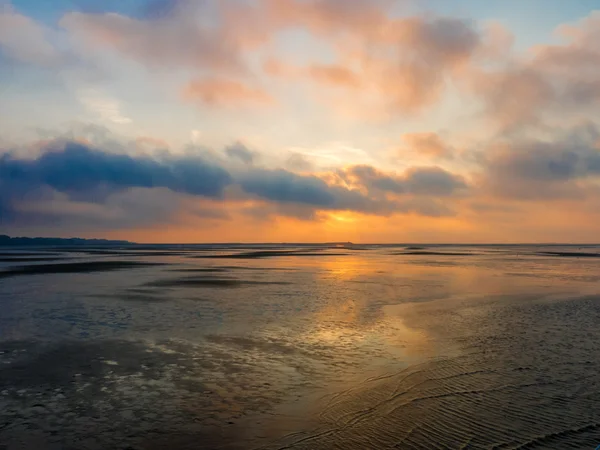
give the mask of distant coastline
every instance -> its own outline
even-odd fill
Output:
[[[92,239],[76,238],[56,238],[34,237],[11,237],[7,235],[0,235],[0,247],[7,246],[91,246],[104,246],[127,245],[134,245],[134,243],[129,241],[123,240]]]
[[[198,247],[227,247],[232,248],[279,247],[308,247],[312,246],[323,247],[334,247],[359,249],[369,247],[375,248],[394,247],[404,247],[408,250],[418,250],[437,247],[495,247],[499,248],[510,247],[529,247],[533,246],[556,247],[576,247],[580,248],[593,247],[600,247],[600,243],[561,243],[557,242],[539,243],[456,243],[427,243],[423,242],[417,243],[358,243],[346,241],[320,242],[232,242],[168,243],[135,242],[124,240],[115,240],[96,238],[87,239],[83,238],[29,237],[16,237],[0,234],[0,247],[14,246],[133,246],[140,248],[183,247],[187,246]]]

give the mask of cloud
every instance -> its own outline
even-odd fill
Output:
[[[453,149],[443,141],[441,137],[437,133],[427,132],[421,132],[419,133],[407,133],[402,136],[402,141],[411,152],[433,159],[452,158],[453,156]],[[402,149],[398,156],[401,157],[406,157]]]
[[[152,71],[166,69],[193,79],[180,89],[184,99],[209,107],[263,106],[277,103],[273,95],[257,83],[256,61],[264,61],[261,76],[279,77],[316,86],[315,95],[318,100],[344,115],[379,119],[420,114],[443,101],[450,87],[481,102],[483,114],[504,131],[542,122],[549,111],[565,107],[573,110],[597,104],[600,99],[600,52],[596,30],[600,24],[600,13],[594,13],[579,23],[561,27],[557,32],[562,44],[537,46],[521,54],[512,54],[513,36],[497,22],[479,25],[472,20],[428,14],[401,16],[395,14],[395,0],[258,0],[250,2],[232,0],[195,2],[186,0],[153,0],[145,3],[140,16],[130,17],[121,14],[70,12],[59,21],[77,43],[84,43],[90,49],[106,49],[139,63]],[[321,47],[326,58],[288,58],[278,51],[285,31],[302,29]],[[11,38],[15,25],[0,33],[9,49],[21,45],[36,49],[45,46],[38,26],[28,22],[23,28],[30,40]],[[20,49],[23,55],[31,55],[33,51]],[[42,53],[50,55],[51,49],[47,48]]]
[[[211,78],[213,79],[200,79],[189,82],[184,88],[182,92],[182,96],[186,101],[195,102],[205,105],[217,107],[232,108],[243,106],[263,106],[272,104],[274,100],[269,94],[262,89],[250,86],[241,82],[231,80]]]
[[[137,137],[133,142],[134,147],[141,153],[146,153],[152,150],[167,150],[171,147],[165,140],[157,138],[146,136]]]
[[[360,0],[261,0],[261,8],[269,16],[270,22],[277,27],[304,26],[310,30],[322,36],[348,32],[370,33],[386,22],[386,13],[393,4],[391,0],[376,0],[367,2]]]
[[[370,153],[359,147],[351,145],[343,141],[331,141],[323,144],[317,147],[307,148],[309,147],[290,147],[290,151],[294,154],[299,154],[313,162],[317,166],[329,167],[334,166],[338,166],[345,163],[348,164],[372,164],[375,160]]]
[[[358,76],[351,70],[344,67],[332,65],[313,65],[308,68],[308,75],[318,82],[325,84],[330,84],[333,86],[338,86],[352,88],[356,88],[360,86],[360,81]]]
[[[74,39],[85,44],[94,49],[109,49],[132,59],[152,69],[169,69],[176,68],[199,69],[205,68],[236,72],[243,69],[244,65],[241,59],[240,51],[235,42],[229,39],[210,6],[209,2],[180,2],[182,7],[168,8],[168,14],[152,13],[157,11],[150,7],[150,13],[143,19],[134,18],[114,13],[95,14],[76,12],[67,13],[60,21],[61,26],[70,32]]]
[[[364,165],[357,165],[338,171],[344,180],[353,185],[363,186],[369,191],[380,191],[398,194],[410,194],[418,196],[450,196],[465,191],[468,187],[466,181],[460,176],[451,173],[439,167],[417,167],[409,169],[400,175],[382,172],[370,166]]]
[[[484,115],[503,130],[511,130],[516,127],[538,123],[543,113],[555,100],[555,93],[552,86],[543,73],[530,68],[517,66],[508,68],[496,72],[479,74],[472,78],[472,82],[479,97],[482,98],[485,106]]]
[[[30,63],[42,66],[50,67],[56,65],[61,59],[61,54],[48,40],[49,31],[30,18],[15,11],[10,5],[4,4],[0,4],[0,51],[13,58],[21,62]]]
[[[356,111],[359,116],[367,114],[385,116],[418,114],[442,99],[448,82],[461,77],[463,67],[477,59],[486,44],[485,32],[478,30],[472,21],[443,17],[410,17],[396,18],[385,15],[385,9],[377,9],[376,5],[336,2],[302,2],[290,1],[290,11],[280,14],[291,22],[306,27],[314,33],[323,34],[318,38],[331,46],[335,56],[334,62],[326,64],[309,64],[305,68],[271,58],[263,66],[268,75],[288,78],[295,81],[308,80],[323,88],[328,94],[332,87],[344,91],[331,99],[327,96],[322,100],[337,106],[342,111]],[[389,2],[379,2],[379,8],[384,7]],[[355,20],[358,25],[352,27]],[[322,91],[317,94],[322,98]]]
[[[392,192],[399,194],[405,191],[402,181],[387,174],[385,174],[371,166],[365,165],[355,165],[339,171],[339,173],[343,180],[348,183],[366,187],[369,190],[376,190]]]
[[[252,165],[254,154],[238,143],[227,148],[225,152],[249,164],[228,166],[216,153],[211,157],[199,156],[198,152],[182,154],[169,153],[166,149],[155,150],[145,148],[142,154],[123,153],[124,148],[118,145],[104,151],[76,141],[46,141],[35,158],[24,158],[8,152],[0,156],[0,212],[13,223],[41,224],[46,219],[50,225],[70,220],[86,226],[92,222],[105,226],[113,226],[120,221],[126,226],[139,225],[141,217],[152,217],[152,193],[156,191],[156,210],[168,215],[180,217],[184,214],[211,219],[223,219],[227,214],[227,209],[254,202],[252,208],[306,220],[317,217],[317,211],[351,211],[363,214],[385,216],[410,212],[435,216],[446,214],[451,209],[438,203],[435,197],[446,197],[464,187],[459,178],[437,168],[424,168],[408,171],[402,176],[380,172],[370,166],[356,166],[347,172],[360,179],[360,185],[353,187],[336,182],[337,175],[328,176],[301,175],[282,169],[271,169]],[[190,201],[195,198],[201,202],[212,201],[211,205],[200,207]],[[128,145],[137,152],[139,142],[131,141]],[[394,197],[380,195],[382,191],[398,195]],[[161,216],[157,221],[169,221],[168,217]],[[170,205],[161,205],[166,200]]]
[[[289,170],[294,171],[306,172],[314,169],[314,165],[311,162],[306,155],[296,152],[292,152],[285,162],[286,166]]]
[[[320,178],[312,175],[300,175],[281,169],[270,170],[266,169],[256,169],[240,175],[239,182],[243,190],[258,197],[275,203],[288,204],[307,205],[317,209],[326,210],[343,210],[359,212],[366,214],[385,215],[393,214],[397,205],[392,201],[386,199],[370,198],[357,190],[335,185],[330,185]]]
[[[156,19],[167,18],[177,14],[183,7],[185,7],[188,0],[146,0],[141,7],[141,12],[140,16],[146,19]]]
[[[548,116],[558,116],[566,111],[582,114],[600,103],[600,38],[597,31],[600,26],[600,12],[595,12],[578,23],[557,28],[557,36],[563,40],[562,44],[536,46],[520,54],[512,54],[513,35],[496,22],[480,28],[472,21],[458,18],[429,16],[395,17],[389,14],[389,2],[372,3],[288,0],[282,3],[266,2],[281,22],[309,29],[323,45],[329,44],[334,53],[334,60],[325,64],[309,63],[304,67],[271,58],[264,65],[266,73],[296,81],[308,80],[322,87],[318,98],[348,115],[379,117],[417,114],[442,101],[450,82],[464,94],[471,94],[483,104],[483,115],[503,131],[509,131],[543,123]]]
[[[166,188],[176,192],[209,197],[220,197],[225,187],[232,182],[231,177],[225,169],[209,164],[198,158],[189,157],[169,158],[158,160],[147,157],[134,157],[122,154],[114,154],[96,150],[75,142],[68,142],[63,145],[56,143],[51,145],[47,152],[33,160],[16,159],[5,153],[0,159],[0,179],[10,184],[33,188],[47,187],[76,199],[101,200],[111,193],[134,188]]]
[[[488,149],[483,186],[497,195],[522,200],[547,200],[563,198],[580,198],[590,194],[596,194],[598,189],[596,183],[600,176],[600,150],[598,146],[600,133],[593,125],[571,129],[561,137],[552,140],[526,139],[515,139],[497,143]]]
[[[8,223],[13,220],[13,213],[12,200],[8,194],[8,188],[0,179],[0,223]]]
[[[96,89],[82,89],[78,91],[78,97],[81,103],[91,112],[95,113],[102,122],[110,122],[122,125],[131,123],[132,119],[123,115],[121,111],[121,106],[118,100]]]
[[[275,103],[273,98],[261,88],[255,86],[254,61],[258,55],[266,62],[263,68],[270,76],[292,77],[297,81],[307,80],[325,89],[337,92],[336,102],[319,94],[322,101],[347,109],[339,104],[342,99],[359,111],[386,115],[415,114],[443,99],[447,83],[461,77],[461,68],[480,56],[490,40],[498,34],[496,29],[480,31],[472,21],[448,17],[421,16],[399,17],[392,14],[394,1],[330,0],[259,0],[251,2],[209,0],[201,2],[151,2],[147,8],[149,12],[137,18],[111,13],[88,14],[79,12],[68,13],[60,21],[77,42],[87,43],[90,48],[108,49],[142,64],[151,70],[165,69],[191,72],[195,79],[183,88],[183,97],[209,106],[258,105]],[[301,66],[277,59],[272,52],[284,32],[299,28],[307,31],[333,56],[326,62],[312,60]]]
[[[272,201],[281,202],[290,202],[330,208],[334,206],[336,202],[335,195],[324,181],[314,176],[302,176],[283,170],[270,170],[262,169],[260,170],[255,170],[244,175],[240,183],[244,191]]]
[[[472,21],[447,18],[413,18],[411,19],[399,19],[389,24],[391,37],[382,40],[382,49],[374,54],[382,53],[381,57],[373,57],[368,49],[364,49],[360,58],[366,69],[364,78],[376,92],[378,99],[390,113],[412,114],[420,112],[441,99],[445,91],[446,82],[458,75],[457,70],[473,57],[481,39]]]
[[[246,164],[251,165],[254,161],[257,154],[249,149],[241,143],[238,142],[225,148],[225,152],[229,158],[233,159],[237,159]]]
[[[467,189],[467,184],[462,177],[451,173],[439,167],[423,167],[421,168],[412,168],[407,171],[404,176],[404,181],[409,192],[417,195],[440,196],[452,195]]]
[[[504,59],[497,60],[491,68],[473,67],[470,75],[467,79],[474,93],[483,103],[485,116],[503,131],[511,131],[545,123],[550,118],[563,118],[566,113],[584,115],[589,114],[591,107],[597,107],[600,103],[600,51],[598,31],[600,24],[600,12],[594,12],[578,23],[559,27],[556,34],[563,42],[559,44],[535,46],[522,54],[510,55]]]

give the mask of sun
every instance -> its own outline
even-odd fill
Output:
[[[358,219],[355,215],[348,213],[329,213],[329,218],[336,222],[349,223],[353,223],[357,221]]]

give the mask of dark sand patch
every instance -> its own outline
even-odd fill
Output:
[[[145,284],[145,286],[160,287],[207,287],[230,288],[257,285],[289,285],[289,282],[271,281],[240,280],[240,279],[228,277],[215,278],[209,277],[190,277],[188,278],[179,278],[158,280]]]
[[[252,426],[246,429],[244,420],[253,414],[272,413],[272,407],[288,395],[290,389],[298,389],[305,385],[304,378],[280,367],[282,358],[295,360],[303,355],[288,352],[276,344],[263,350],[280,356],[267,359],[264,366],[256,363],[256,355],[248,356],[245,346],[205,341],[202,345],[172,340],[150,342],[120,340],[66,341],[50,344],[33,341],[0,342],[0,448],[21,448],[80,450],[91,449],[174,449],[219,448],[225,450],[260,447],[264,438],[254,433]]]
[[[32,265],[14,266],[10,267],[5,270],[0,272],[0,278],[24,275],[49,274],[74,273],[85,273],[111,271],[118,270],[141,267],[164,265],[160,263],[150,263],[131,261],[94,261],[92,262],[82,262],[58,264],[48,264]]]
[[[4,407],[0,416],[0,441],[10,448],[69,449],[126,448],[145,449],[157,438],[167,442],[177,442],[178,436],[193,435],[197,442],[208,442],[211,449],[227,441],[220,432],[210,428],[211,416],[215,422],[220,418],[230,421],[240,415],[230,411],[219,391],[207,388],[198,375],[203,370],[203,360],[212,356],[225,371],[232,364],[230,355],[208,351],[203,359],[192,358],[193,347],[188,346],[182,350],[165,342],[157,347],[130,341],[96,341],[92,342],[66,342],[50,345],[32,342],[1,343],[0,348],[3,363],[0,367],[0,403]],[[161,448],[193,448],[182,445],[167,445]],[[260,398],[252,404],[249,400],[248,408],[258,404]]]
[[[410,251],[406,252],[395,252],[391,255],[403,255],[424,256],[473,256],[473,253],[457,252],[448,252],[426,251]]]
[[[541,256],[564,257],[575,257],[580,258],[578,257],[589,258],[600,258],[600,254],[596,253],[573,252],[541,252],[537,254]]]
[[[251,259],[287,256],[329,256],[347,256],[351,254],[347,253],[316,252],[296,251],[258,251],[256,252],[249,252],[221,255],[203,255],[193,256],[196,258],[219,259]]]
[[[227,270],[237,270],[260,271],[296,271],[299,269],[295,268],[273,267],[260,267],[240,266],[217,266],[220,268]]]
[[[171,251],[167,250],[163,251],[147,251],[132,249],[126,249],[122,250],[114,249],[94,249],[82,248],[80,249],[67,249],[61,250],[65,253],[81,253],[93,255],[118,256],[180,256],[189,254],[189,251]]]
[[[272,271],[295,271],[299,269],[291,268],[269,267],[260,267],[238,266],[213,266],[215,267],[187,268],[170,269],[169,272],[188,273],[225,273],[236,270],[257,271],[265,272]]]
[[[169,300],[168,297],[154,291],[131,289],[132,290],[127,290],[113,294],[103,294],[93,295],[94,298],[105,299],[110,299],[130,302],[153,303],[161,303]]]
[[[55,256],[60,255],[60,253],[54,252],[27,252],[15,251],[13,252],[0,252],[0,257],[38,257]]]
[[[62,260],[67,260],[72,258],[66,257],[68,258],[60,257],[13,257],[15,258],[7,257],[0,257],[0,262],[17,262],[15,263],[24,262],[44,262]]]
[[[71,390],[77,382],[100,376],[110,371],[118,373],[129,373],[137,371],[142,364],[152,366],[156,365],[156,355],[146,354],[146,348],[140,343],[125,341],[91,342],[73,341],[62,343],[58,345],[46,345],[32,341],[28,342],[0,342],[0,350],[5,356],[10,355],[8,360],[0,369],[0,388],[25,389],[51,386]],[[118,361],[115,365],[107,364],[106,361]]]
[[[222,273],[230,271],[228,270],[230,269],[219,267],[210,267],[208,268],[187,268],[173,269],[169,270],[170,272],[191,273]]]

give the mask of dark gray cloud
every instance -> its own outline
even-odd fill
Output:
[[[422,47],[430,57],[443,60],[448,59],[452,60],[470,55],[477,47],[480,43],[481,37],[478,32],[473,21],[448,17],[440,17],[428,22],[423,22],[417,29],[418,36],[414,38]]]
[[[244,191],[276,203],[306,205],[325,210],[346,210],[385,216],[395,213],[404,213],[408,212],[430,216],[443,216],[452,214],[449,207],[441,205],[431,198],[416,198],[423,196],[447,196],[467,186],[462,179],[437,168],[431,169],[416,170],[404,179],[386,175],[369,166],[352,166],[347,170],[355,176],[359,175],[368,189],[367,193],[337,185],[330,185],[318,177],[307,175],[300,175],[281,169],[275,170],[257,169],[244,174],[239,182]],[[407,195],[401,199],[389,199],[378,194],[382,191]]]
[[[13,211],[10,203],[8,198],[5,198],[6,194],[5,193],[4,197],[0,191],[0,224],[4,223],[8,223],[8,222],[13,220]],[[1,183],[0,185],[0,190],[4,188]]]
[[[252,164],[257,156],[257,154],[249,149],[241,143],[238,142],[225,148],[225,152],[229,158],[233,159],[237,159],[242,162],[246,164]]]
[[[408,194],[428,196],[446,196],[455,194],[461,190],[465,190],[468,186],[463,178],[438,167],[422,167],[410,169],[402,175],[387,174],[377,170],[371,166],[363,165],[356,165],[339,172],[343,178],[349,181],[357,181],[369,190],[375,190],[397,194]]]
[[[430,216],[450,215],[452,211],[432,197],[446,195],[466,186],[460,178],[436,168],[416,169],[401,176],[384,174],[369,166],[354,166],[345,173],[360,178],[362,186],[356,189],[339,184],[331,184],[316,176],[298,174],[282,169],[265,169],[248,164],[226,168],[224,160],[208,157],[201,151],[177,155],[162,151],[155,157],[120,153],[121,145],[106,151],[77,142],[61,140],[52,142],[35,158],[22,158],[13,153],[5,153],[0,156],[0,221],[3,227],[41,229],[44,225],[71,232],[114,229],[161,224],[193,217],[209,220],[223,220],[229,218],[227,209],[215,201],[235,200],[235,192],[265,201],[262,205],[256,205],[256,216],[266,220],[271,216],[281,215],[314,221],[318,210],[343,210],[383,216],[407,212]],[[237,145],[225,150],[239,159],[247,156],[245,147]],[[392,199],[386,193],[399,194]],[[199,203],[197,197],[206,199]]]
[[[225,187],[233,181],[230,174],[223,168],[207,163],[201,159],[191,157],[167,158],[161,161],[146,157],[134,157],[122,154],[113,154],[90,148],[82,144],[72,142],[68,142],[43,154],[39,158],[31,160],[17,159],[6,153],[0,159],[0,178],[3,182],[24,187],[46,186],[79,199],[93,199],[100,195],[137,187],[142,188],[166,188],[176,192],[212,197],[220,197]]]
[[[300,175],[281,169],[272,170],[262,169],[255,169],[240,176],[239,184],[244,191],[270,201],[280,203],[292,203],[302,205],[308,205],[318,209],[335,210],[348,210],[371,214],[389,215],[398,207],[395,202],[377,198],[371,198],[357,190],[335,185],[330,185],[318,177],[309,175]]]
[[[314,205],[314,206],[330,208],[334,207],[336,202],[336,197],[329,186],[322,180],[313,176],[302,176],[282,169],[276,170],[257,169],[241,176],[240,185],[244,191],[275,202],[288,202]]]
[[[54,191],[78,202],[105,203],[113,194],[137,188],[155,189],[164,188],[173,192],[211,198],[221,198],[227,186],[237,184],[247,193],[275,203],[306,205],[316,208],[353,210],[374,213],[393,210],[393,204],[370,198],[357,190],[328,184],[318,177],[300,175],[281,169],[246,168],[233,175],[216,161],[197,156],[178,156],[162,153],[160,160],[145,156],[133,156],[102,151],[76,142],[53,142],[37,159],[19,159],[9,153],[0,157],[0,182],[3,187],[3,205],[32,196],[33,192]]]
[[[347,181],[353,181],[348,178],[349,175],[370,190],[374,189],[399,194],[405,192],[405,188],[402,182],[398,179],[383,173],[368,165],[356,165],[339,172],[343,179]]]
[[[600,135],[596,127],[586,126],[568,132],[561,138],[554,141],[529,140],[505,142],[492,149],[485,163],[485,184],[495,193],[503,196],[527,199],[568,197],[581,196],[585,194],[584,184],[596,177],[600,176],[600,152],[596,146]]]
[[[467,188],[467,184],[463,178],[438,167],[412,168],[404,177],[408,192],[418,195],[440,196],[451,195]]]

